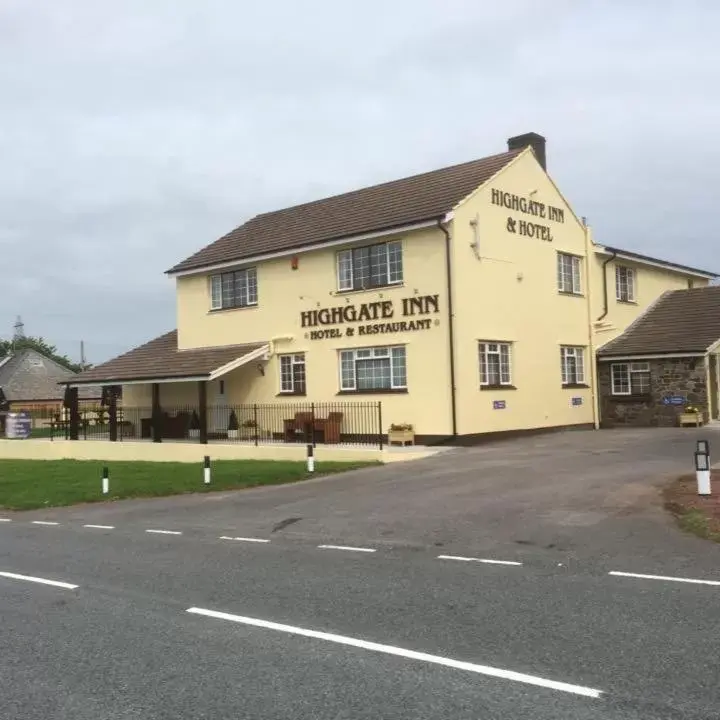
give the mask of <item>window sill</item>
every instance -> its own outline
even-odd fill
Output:
[[[562,296],[570,297],[583,298],[585,297],[584,293],[568,291],[558,290],[558,294]]]
[[[591,387],[587,384],[583,383],[566,383],[562,384],[562,389],[588,389]]]
[[[408,388],[401,388],[399,389],[388,389],[366,390],[341,390],[335,394],[339,396],[352,395],[368,395],[391,394],[408,394]]]
[[[618,298],[616,298],[616,303],[626,305],[637,306],[638,302],[634,300],[626,300]]]
[[[635,403],[642,402],[644,403],[653,401],[652,395],[648,394],[639,394],[628,395],[622,394],[611,394],[610,397],[614,402],[620,402]]]
[[[516,386],[509,384],[499,384],[495,385],[481,385],[480,388],[481,391],[490,391],[517,390]]]
[[[212,309],[208,310],[208,314],[212,314],[223,313],[238,310],[242,310],[257,309],[258,305],[257,303],[249,305],[241,306],[236,306],[224,308],[220,308]]]
[[[348,295],[383,291],[398,288],[403,288],[405,285],[404,281],[386,285],[369,287],[367,288],[341,290],[337,288],[334,292],[334,295],[339,296],[344,296]]]
[[[306,392],[281,392],[276,394],[276,397],[287,397],[285,396],[294,397],[304,397],[306,396]]]

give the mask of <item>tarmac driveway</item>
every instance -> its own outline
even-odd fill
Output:
[[[681,533],[661,507],[660,488],[667,480],[692,470],[695,439],[706,436],[720,450],[720,433],[717,428],[563,432],[453,450],[427,459],[369,469],[294,485],[235,492],[104,504],[24,513],[27,517],[103,524],[174,528],[187,533],[267,537],[277,541],[318,542],[381,546],[387,550],[426,550],[469,556],[497,557],[553,565],[621,560],[636,571],[652,566],[679,571],[686,567],[716,569],[720,556],[719,547]]]

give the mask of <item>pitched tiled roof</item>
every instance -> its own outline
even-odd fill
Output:
[[[257,216],[170,269],[169,273],[200,268],[226,262],[230,262],[268,253],[290,250],[346,237],[408,225],[437,218],[448,212],[460,201],[489,179],[523,151],[515,150],[477,160],[358,190]]]
[[[81,373],[71,379],[73,383],[105,383],[135,380],[166,379],[176,379],[207,376],[220,367],[262,347],[266,343],[259,343],[184,350],[177,350],[177,331],[174,330],[111,360]]]
[[[64,389],[59,383],[69,380],[77,376],[73,372],[33,349],[23,349],[8,357],[0,359],[0,385],[7,400],[11,402],[34,402],[50,400],[62,400],[64,396]],[[80,399],[89,399],[100,398],[101,393],[100,387],[84,387],[79,394]]]
[[[668,292],[663,295],[621,335],[598,350],[598,357],[615,357],[650,354],[695,353],[701,354],[720,339],[720,285]]]

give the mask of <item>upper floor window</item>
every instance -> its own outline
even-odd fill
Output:
[[[557,258],[557,276],[558,288],[560,292],[572,294],[582,294],[581,277],[581,265],[582,259],[578,256],[562,253],[558,253]]]
[[[485,342],[479,342],[479,349],[480,375],[480,387],[505,386],[511,384],[511,373],[510,360],[511,352],[509,343]]]
[[[339,291],[360,290],[386,286],[401,283],[403,279],[402,244],[400,240],[339,251],[337,255],[337,286]]]
[[[581,385],[585,383],[584,354],[584,347],[563,346],[561,349],[561,372],[563,385]]]
[[[306,389],[305,354],[284,355],[280,355],[280,393],[299,394],[305,395]]]
[[[257,305],[258,300],[257,277],[257,272],[255,267],[229,272],[211,276],[211,310],[252,306]]]
[[[635,302],[635,269],[624,266],[616,266],[616,300],[623,302]]]
[[[340,386],[342,391],[369,391],[398,390],[407,389],[406,350],[404,346],[362,348],[340,351]]]
[[[648,362],[633,362],[631,363],[613,363],[611,366],[611,390],[613,395],[644,395],[650,393],[650,366]]]

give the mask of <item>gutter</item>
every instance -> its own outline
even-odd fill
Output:
[[[605,318],[609,311],[607,276],[607,265],[617,257],[617,250],[611,249],[607,248],[611,254],[609,258],[604,261],[602,266],[603,286],[603,292],[604,312],[596,319],[599,321]]]
[[[456,390],[455,362],[454,331],[453,291],[452,284],[451,251],[451,241],[450,234],[444,222],[445,217],[441,216],[437,221],[438,228],[442,231],[445,236],[446,264],[446,282],[448,317],[448,347],[450,371],[450,386],[451,412],[452,436],[453,438],[457,436],[457,413]]]

